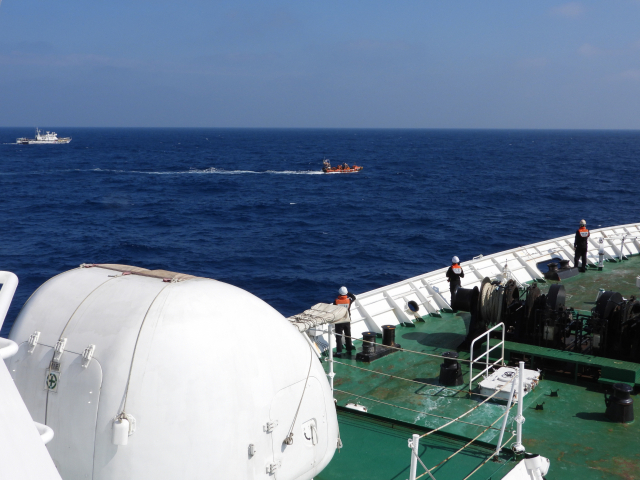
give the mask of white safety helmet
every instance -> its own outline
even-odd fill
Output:
[[[459,263],[459,258],[457,256],[453,256],[452,259],[452,263]]]
[[[586,227],[586,222],[583,218],[580,222],[580,225],[585,225]]]
[[[343,287],[340,287],[339,291],[338,291],[340,295],[346,295],[348,294],[348,290],[345,286],[341,286]]]

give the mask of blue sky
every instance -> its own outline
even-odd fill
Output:
[[[399,0],[395,1],[186,1],[180,2],[133,0],[44,2],[29,0],[2,0],[0,7],[0,126],[233,127],[492,128],[640,128],[640,0],[557,2]]]

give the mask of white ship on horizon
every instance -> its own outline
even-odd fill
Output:
[[[16,141],[17,144],[67,144],[71,142],[71,137],[58,138],[57,133],[48,131],[44,134],[36,127],[36,136],[33,140],[25,137],[17,138]]]

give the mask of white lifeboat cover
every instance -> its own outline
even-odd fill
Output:
[[[313,479],[330,461],[336,448],[338,431],[335,407],[325,372],[306,340],[280,313],[252,294],[223,282],[165,271],[154,271],[123,265],[89,265],[60,274],[43,284],[25,304],[11,331],[10,338],[21,346],[9,369],[34,420],[54,426],[55,436],[48,446],[55,463],[63,478],[92,478],[96,480],[119,480],[123,478],[187,479],[211,477],[243,479],[269,479],[268,468],[277,469],[278,480]],[[136,421],[126,446],[112,444],[113,419],[124,411]],[[56,391],[45,392],[45,377],[53,366],[60,370]],[[42,332],[34,352],[28,353],[28,338],[36,331]],[[65,340],[59,367],[51,361],[60,341]],[[309,425],[313,425],[314,439],[311,445],[302,443]],[[283,448],[283,439],[292,427],[294,444]],[[298,419],[293,421],[300,404]],[[254,454],[248,455],[251,444]]]

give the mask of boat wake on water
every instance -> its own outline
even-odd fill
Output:
[[[315,175],[322,174],[322,172],[316,171],[275,171],[271,170],[263,171],[241,170],[230,170],[220,169],[213,167],[203,169],[191,169],[183,171],[137,171],[117,170],[96,168],[88,171],[121,173],[129,173],[155,175],[177,175],[200,174],[214,174],[231,175],[254,174],[269,174],[292,175]]]
[[[34,174],[46,174],[60,172],[101,172],[110,173],[133,174],[160,175],[179,175],[202,174],[237,175],[248,174],[252,174],[293,175],[323,175],[322,171],[276,171],[272,170],[262,171],[240,170],[226,170],[213,167],[205,169],[193,169],[181,171],[139,171],[133,170],[111,169],[96,168],[90,169],[69,169],[53,171],[34,171],[29,173]],[[0,172],[0,175],[6,175],[19,174],[15,172]],[[19,173],[24,175],[24,172]]]

